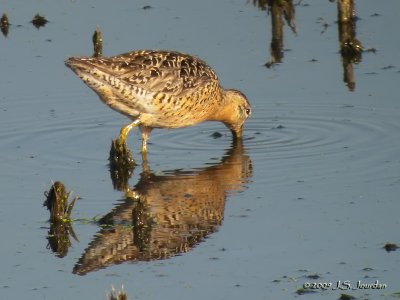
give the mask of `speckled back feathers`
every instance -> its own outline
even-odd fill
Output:
[[[174,128],[190,126],[207,120],[220,121],[229,127],[236,135],[240,136],[243,123],[249,114],[243,115],[242,111],[249,111],[250,106],[244,95],[237,91],[231,90],[224,90],[220,85],[216,73],[202,60],[194,56],[173,51],[155,50],[140,50],[110,57],[73,57],[67,60],[66,64],[90,87],[99,95],[101,100],[113,109],[135,120],[140,119],[140,126],[151,128]]]
[[[120,79],[124,82],[141,87],[146,90],[152,92],[160,92],[176,96],[183,95],[192,91],[193,89],[210,85],[215,85],[218,81],[217,75],[206,63],[196,57],[176,52],[167,51],[145,50],[141,50],[106,58],[93,58],[92,61],[97,66],[105,69],[112,75]]]

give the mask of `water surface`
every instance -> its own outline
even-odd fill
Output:
[[[352,65],[356,88],[351,92],[343,79],[343,66],[339,50],[336,3],[303,1],[295,7],[297,36],[285,24],[283,62],[268,68],[263,65],[270,60],[271,16],[246,1],[176,1],[165,2],[98,1],[74,2],[33,1],[28,5],[22,1],[3,1],[0,13],[7,12],[11,23],[7,37],[0,37],[0,181],[1,197],[0,226],[2,235],[0,287],[2,298],[35,299],[103,299],[112,286],[124,285],[130,299],[202,299],[206,297],[214,299],[287,299],[299,297],[296,292],[306,282],[379,282],[387,285],[386,290],[318,290],[302,297],[321,299],[337,299],[343,293],[366,299],[386,299],[398,292],[399,251],[388,253],[381,247],[388,242],[399,244],[400,134],[398,91],[400,44],[397,37],[399,3],[393,0],[377,7],[376,1],[358,1],[356,34],[365,48],[375,48],[376,52],[364,52],[360,63]],[[108,154],[111,141],[128,120],[105,106],[62,62],[69,56],[92,54],[91,37],[97,25],[101,27],[104,41],[104,55],[113,55],[141,48],[173,49],[198,55],[215,68],[224,86],[243,90],[253,106],[253,112],[245,127],[243,144],[239,148],[232,145],[230,133],[222,124],[213,123],[177,130],[154,130],[149,145],[149,173],[144,173],[141,165],[139,133],[133,130],[128,143],[138,164],[127,184],[155,201],[140,209],[126,198],[124,190],[114,189],[108,166]],[[79,242],[71,238],[72,245],[61,259],[48,246],[48,212],[42,207],[43,195],[54,180],[60,180],[79,197],[73,212],[73,228]],[[153,231],[138,231],[143,241],[171,241],[184,246],[156,259],[143,247],[140,258],[126,257],[80,273],[77,268],[89,252],[98,262],[101,257],[90,251],[117,249],[132,245],[132,211],[149,212],[151,216],[169,216],[169,220],[160,222],[144,218],[153,225]],[[110,215],[123,227],[113,228],[115,240],[102,238],[114,235],[93,221]],[[36,13],[44,14],[50,23],[38,30],[29,22]],[[193,243],[181,243],[180,238],[191,238]]]

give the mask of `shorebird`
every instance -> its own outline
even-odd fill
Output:
[[[115,56],[107,57],[72,57],[66,60],[65,64],[79,76],[87,86],[94,90],[106,105],[130,118],[132,122],[121,129],[118,141],[124,144],[129,131],[139,125],[142,137],[142,153],[146,152],[149,135],[153,128],[177,128],[190,126],[206,121],[219,121],[225,124],[232,132],[234,139],[241,139],[243,125],[251,112],[251,107],[245,95],[238,90],[222,88],[215,71],[202,60],[194,56],[174,51],[156,50],[139,50]]]

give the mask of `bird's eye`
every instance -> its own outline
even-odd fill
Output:
[[[244,117],[248,118],[251,113],[251,109],[249,107],[245,106],[239,106],[238,109],[238,111],[240,115],[240,117]]]

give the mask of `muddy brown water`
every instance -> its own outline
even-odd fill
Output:
[[[285,299],[299,297],[296,293],[306,283],[331,283],[332,287],[305,296],[317,299],[338,299],[342,293],[373,299],[385,299],[398,293],[399,250],[388,253],[382,248],[386,242],[399,244],[400,144],[399,62],[400,43],[397,37],[399,2],[394,0],[377,7],[375,1],[357,1],[356,35],[365,48],[375,48],[376,52],[363,52],[361,62],[352,65],[356,89],[350,91],[343,79],[343,66],[339,50],[336,3],[303,1],[296,7],[297,36],[284,26],[284,49],[282,63],[267,68],[263,65],[270,60],[271,16],[246,1],[174,1],[167,2],[122,1],[117,4],[106,1],[68,2],[34,1],[27,5],[21,1],[2,1],[0,13],[7,12],[10,24],[7,38],[0,35],[0,200],[1,259],[0,294],[2,299],[103,299],[112,286],[124,286],[130,299],[201,299],[205,297],[215,299]],[[105,106],[63,63],[68,56],[92,54],[91,37],[97,25],[101,28],[104,40],[103,55],[111,55],[142,48],[173,49],[198,55],[215,68],[224,86],[243,90],[253,106],[253,114],[245,125],[243,145],[233,146],[229,131],[221,124],[213,123],[177,130],[155,130],[151,135],[148,158],[150,173],[142,173],[139,133],[133,130],[128,142],[138,164],[127,184],[147,197],[147,204],[139,205],[126,198],[124,192],[114,189],[107,161],[111,141],[128,120]],[[71,237],[71,246],[61,259],[48,246],[48,213],[42,206],[44,194],[54,180],[60,180],[79,197],[71,216],[77,220],[72,225],[78,241]],[[346,280],[353,286],[378,282],[387,285],[385,289],[333,289]],[[44,14],[50,22],[38,30],[29,22],[36,13]],[[120,227],[101,227],[94,220],[101,220]]]

